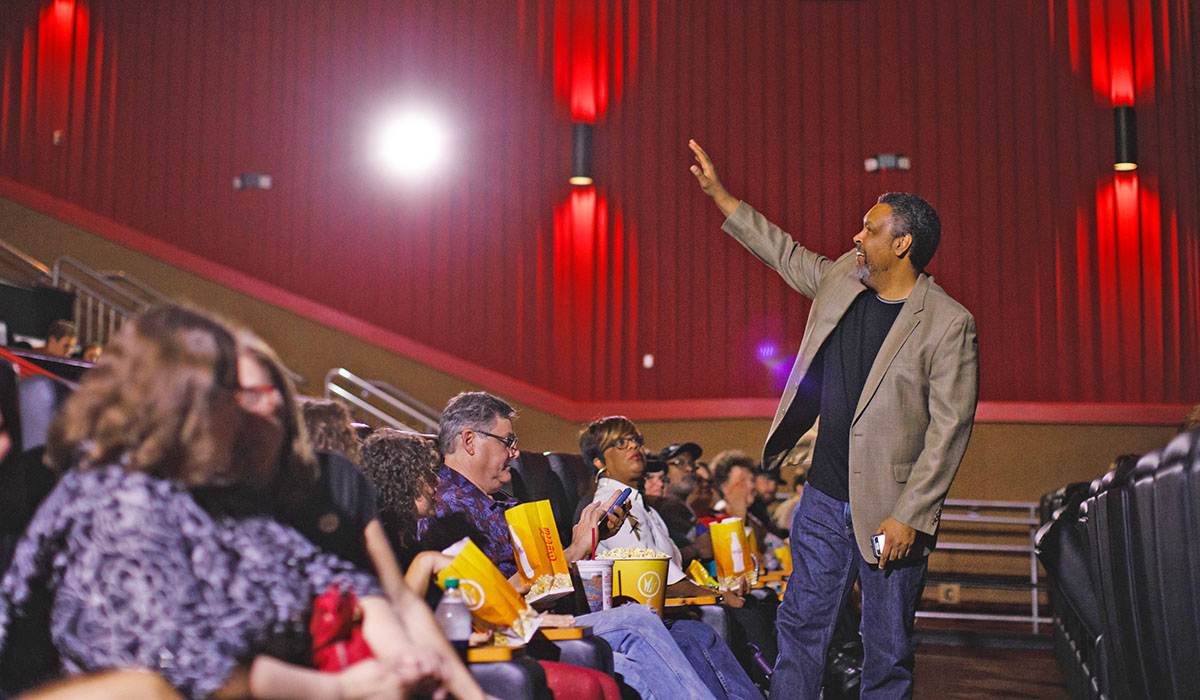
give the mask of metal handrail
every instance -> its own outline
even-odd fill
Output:
[[[387,383],[365,380],[355,375],[344,368],[333,368],[325,376],[325,398],[338,397],[389,425],[401,429],[417,432],[403,423],[400,419],[384,411],[365,400],[369,397],[376,399],[406,416],[415,420],[427,428],[427,432],[437,432],[439,421],[409,405],[400,397],[381,387]],[[351,385],[355,391],[351,391],[333,382],[340,379]]]
[[[146,301],[135,297],[108,280],[100,273],[78,260],[69,256],[61,256],[56,260],[52,269],[52,280],[55,285],[65,282],[83,290],[89,295],[127,315],[132,315],[149,305]],[[109,297],[94,288],[89,287],[89,283],[94,283],[107,290],[118,298]],[[65,263],[83,273],[82,277],[70,274],[63,269]]]
[[[49,280],[51,275],[49,268],[32,257],[5,241],[0,241],[0,250],[2,250],[17,261],[27,267],[39,276]]]
[[[1028,529],[1029,544],[1017,545],[938,541],[937,548],[943,550],[1022,555],[1029,556],[1030,616],[981,613],[918,611],[916,616],[928,618],[1007,622],[1029,622],[1034,634],[1039,634],[1040,624],[1049,624],[1051,619],[1040,615],[1038,563],[1035,546],[1035,536],[1041,522],[1036,513],[1040,504],[1032,502],[949,499],[944,502],[944,508],[966,509],[968,513],[942,513],[941,521],[986,523],[991,525],[1020,526]],[[985,510],[1000,510],[1023,511],[1024,517],[982,516],[978,511]]]
[[[353,406],[373,416],[390,427],[407,432],[419,432],[397,419],[360,398],[353,393],[337,385],[326,385],[326,398],[337,397],[349,403]]]
[[[440,414],[440,412],[383,380],[368,380],[371,385],[389,394],[399,400],[405,403],[415,410],[419,412],[421,416],[420,420],[433,427],[436,428],[440,422],[436,420],[428,421],[426,418]]]
[[[130,286],[137,290],[143,296],[145,300],[152,304],[161,304],[168,301],[167,297],[143,282],[136,278],[128,275],[123,271],[101,271],[97,274],[104,279],[113,282],[119,282]]]

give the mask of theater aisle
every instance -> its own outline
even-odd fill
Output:
[[[1071,700],[1051,650],[987,648],[938,645],[925,643],[917,650],[914,700],[978,700],[1000,698],[1015,698],[1043,700]]]

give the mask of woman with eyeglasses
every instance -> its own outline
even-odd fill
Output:
[[[681,552],[671,539],[665,522],[653,508],[648,507],[640,490],[645,473],[644,438],[633,423],[623,416],[612,416],[592,422],[581,432],[579,442],[582,455],[597,469],[597,484],[593,502],[607,502],[617,493],[633,488],[627,501],[630,506],[629,515],[616,535],[603,541],[596,551],[601,552],[617,548],[650,548],[669,555],[666,595],[670,597],[712,596],[713,591],[695,584],[683,573]],[[666,620],[673,638],[707,687],[718,698],[758,698],[762,697],[727,644],[704,623],[693,620]],[[740,608],[744,600],[734,592],[721,593],[726,604]]]
[[[431,668],[395,663],[386,628],[364,619],[364,635],[378,656],[331,674],[299,666],[312,656],[308,632],[314,598],[333,585],[357,591],[365,609],[386,604],[374,579],[314,545],[274,517],[304,492],[314,479],[312,453],[290,449],[299,442],[266,416],[278,398],[265,382],[239,380],[238,347],[230,330],[202,313],[177,306],[162,306],[127,321],[99,363],[89,371],[52,426],[47,448],[47,463],[65,472],[28,527],[0,587],[0,653],[19,655],[18,674],[5,674],[3,691],[16,692],[49,679],[114,670],[152,670],[186,698],[403,698],[439,682]],[[46,655],[29,655],[39,637],[50,646]]]

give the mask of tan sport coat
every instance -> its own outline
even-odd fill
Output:
[[[971,314],[922,272],[881,347],[869,373],[852,420],[849,447],[849,494],[856,541],[865,560],[875,562],[870,539],[884,519],[892,517],[929,536],[925,554],[932,548],[944,500],[964,454],[971,433],[978,393],[976,324]],[[819,395],[805,377],[817,353],[855,298],[866,288],[855,275],[855,257],[852,250],[835,261],[808,250],[744,202],[727,219],[722,228],[783,277],[790,286],[813,300],[804,335],[764,448],[764,465],[793,446],[819,415]]]

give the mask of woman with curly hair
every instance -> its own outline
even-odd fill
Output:
[[[442,458],[434,440],[417,434],[404,432],[390,428],[380,428],[373,432],[362,445],[362,470],[376,487],[377,493],[378,517],[393,547],[405,563],[411,562],[415,543],[415,524],[418,518],[429,514]]]
[[[434,491],[437,485],[437,471],[442,462],[442,456],[433,438],[385,427],[373,432],[362,445],[363,469],[379,491],[379,518],[395,548],[406,558],[412,558],[405,575],[406,584],[418,595],[425,596],[432,578],[451,563],[452,559],[439,551],[422,551],[412,556],[416,518],[432,514]],[[545,671],[552,694],[557,700],[620,700],[619,688],[611,677],[599,671],[544,660],[539,662]]]
[[[39,509],[20,542],[0,588],[0,653],[26,653],[4,666],[21,670],[20,678],[4,677],[4,691],[17,691],[56,676],[136,669],[155,671],[184,697],[333,698],[399,698],[437,681],[435,668],[396,664],[394,637],[386,616],[369,610],[389,610],[374,578],[318,548],[274,517],[302,495],[316,475],[300,429],[281,412],[270,418],[253,410],[271,392],[260,379],[240,375],[237,343],[227,327],[201,313],[178,306],[162,306],[126,322],[108,351],[86,376],[53,425],[47,448],[47,463],[66,472]],[[313,598],[334,584],[362,595],[365,637],[378,656],[333,674],[296,666],[311,654],[307,633]],[[29,655],[31,633],[48,636],[54,653],[46,660]]]

